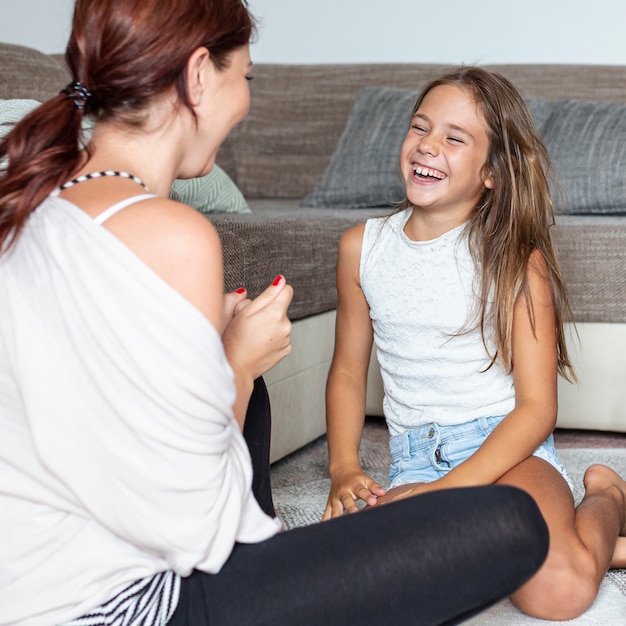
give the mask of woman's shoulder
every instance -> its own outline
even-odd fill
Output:
[[[105,227],[122,240],[140,256],[147,255],[161,258],[173,254],[181,254],[190,258],[210,252],[215,252],[214,247],[220,247],[219,235],[211,222],[196,210],[182,203],[162,197],[153,197],[144,199],[127,207],[114,215],[104,223]]]
[[[137,220],[143,222],[145,227],[153,229],[155,233],[159,233],[163,236],[182,235],[192,236],[196,235],[201,238],[209,234],[216,234],[216,230],[212,223],[201,213],[195,209],[183,203],[173,199],[155,196],[137,203],[135,207],[128,207],[132,210],[128,214],[129,220]]]
[[[117,237],[157,274],[217,325],[220,320],[221,304],[216,308],[216,294],[223,294],[222,248],[219,234],[209,220],[193,208],[179,202],[165,198],[156,197],[139,201],[116,214],[104,223],[104,227]]]

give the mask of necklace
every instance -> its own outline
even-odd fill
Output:
[[[118,171],[109,170],[105,171],[101,171],[88,174],[82,175],[65,183],[59,187],[59,190],[64,190],[77,184],[88,180],[102,177],[113,176],[128,178],[141,186],[147,191],[149,191],[148,187],[144,184],[142,180],[136,176],[123,171]]]

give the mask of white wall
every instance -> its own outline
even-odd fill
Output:
[[[252,48],[254,62],[322,63],[367,62],[512,63],[517,62],[611,64],[626,64],[626,0],[527,0],[511,2],[500,0],[454,0],[427,2],[412,0],[250,0],[251,10],[260,21],[259,40]],[[0,41],[32,46],[46,52],[63,52],[69,29],[73,0],[0,0]]]
[[[0,41],[33,47],[46,53],[63,52],[69,35],[72,12],[75,0],[0,0]]]

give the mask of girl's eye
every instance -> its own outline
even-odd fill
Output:
[[[255,78],[254,77],[250,75],[246,75],[245,78],[247,81],[251,81]]]
[[[463,140],[457,137],[449,137],[449,141],[450,141],[454,143],[460,143],[460,144],[464,143]]]
[[[426,131],[426,129],[418,125],[412,125],[412,128],[416,131],[420,133],[425,133]]]

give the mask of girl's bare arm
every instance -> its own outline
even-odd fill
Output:
[[[340,241],[337,266],[338,305],[336,326],[335,349],[328,379],[326,396],[328,441],[330,462],[331,489],[323,519],[342,515],[344,511],[357,512],[356,500],[362,500],[370,505],[375,504],[377,497],[384,494],[382,487],[362,472],[358,454],[364,420],[367,373],[373,340],[368,306],[360,286],[359,267],[364,225],[359,225],[346,232]]]

